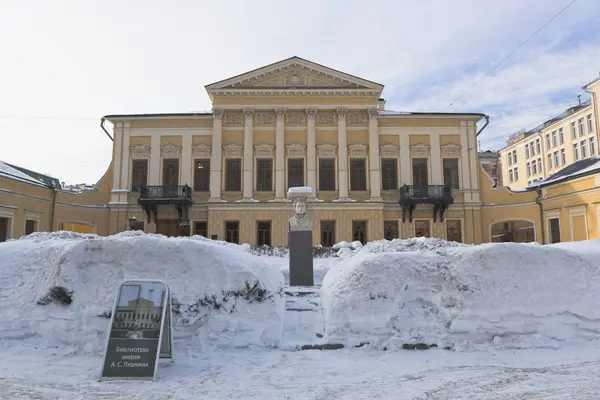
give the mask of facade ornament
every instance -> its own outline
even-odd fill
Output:
[[[230,145],[223,146],[224,153],[224,157],[227,158],[242,158],[243,150],[243,146],[234,144],[228,144]]]
[[[216,119],[222,119],[222,117],[224,113],[224,109],[222,108],[213,108],[212,113],[213,111],[213,118]]]
[[[262,125],[274,124],[274,114],[270,112],[266,112],[262,111],[256,113],[256,120],[257,124]]]
[[[130,146],[130,158],[135,159],[145,159],[149,158],[150,154],[150,145],[138,144],[136,145]]]
[[[453,143],[449,143],[447,144],[442,146],[441,149],[441,155],[442,157],[453,158],[457,158],[460,156],[460,152],[461,146]]]
[[[338,120],[345,120],[349,110],[341,108],[336,110],[338,116]]]
[[[177,145],[173,144],[166,144],[161,146],[161,157],[164,158],[180,158],[181,156],[181,152],[182,146]]]
[[[246,120],[252,119],[254,112],[254,110],[252,109],[243,109],[243,113],[245,117]]]
[[[231,112],[229,111],[224,114],[225,116],[225,124],[232,125],[241,125],[243,121],[243,116],[241,113],[237,112]]]
[[[336,152],[337,146],[333,144],[325,143],[323,144],[317,145],[317,153],[318,157],[328,158],[332,158],[336,157]]]
[[[304,157],[305,155],[305,150],[306,146],[296,143],[284,146],[286,147],[286,156],[290,158],[299,157]]]
[[[317,109],[315,108],[309,108],[305,110],[309,120],[314,120],[316,116],[317,112]]]
[[[395,145],[391,144],[386,144],[382,146],[380,146],[380,157],[385,158],[395,158],[399,157],[399,147]]]
[[[262,144],[256,145],[254,146],[255,150],[255,156],[258,157],[273,157],[273,150],[274,146],[269,144],[263,143]]]
[[[335,112],[331,112],[327,111],[329,112],[320,112],[316,114],[317,119],[317,123],[323,125],[332,125],[336,123],[335,116]]]
[[[365,124],[367,123],[367,119],[366,115],[364,111],[353,111],[348,113],[348,123],[351,125],[358,125]]]
[[[358,143],[354,143],[356,144],[349,145],[350,152],[349,157],[360,158],[366,158],[367,156],[367,145],[362,144]]]
[[[275,114],[277,117],[277,119],[283,119],[285,115],[286,111],[286,109],[284,108],[278,108],[274,109]]]
[[[204,144],[200,144],[192,147],[192,150],[193,158],[210,158],[211,156],[211,147]]]
[[[417,144],[410,146],[411,152],[411,157],[422,158],[429,158],[430,146],[421,143],[417,143]]]
[[[370,119],[376,119],[378,116],[378,110],[375,108],[370,108],[372,109],[368,109],[368,114]]]
[[[291,113],[287,113],[287,123],[290,124],[297,125],[301,125],[305,123],[304,115],[302,113],[298,112],[289,112]]]

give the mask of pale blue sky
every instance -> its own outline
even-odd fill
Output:
[[[474,82],[572,0],[445,0],[403,1],[307,0],[299,2],[258,0],[180,1],[22,1],[0,0],[0,136],[0,160],[55,176],[69,183],[96,182],[110,163],[111,143],[98,126],[102,115],[124,113],[185,112],[211,108],[204,85],[295,55],[384,84],[388,108],[403,111],[469,111],[490,114],[492,123],[481,136],[483,149],[501,149],[508,135],[558,113],[576,101],[582,85],[600,76],[600,7],[597,0],[578,0],[495,72],[472,88]],[[462,92],[463,98],[447,107]]]

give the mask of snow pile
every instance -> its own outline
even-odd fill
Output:
[[[171,288],[174,305],[174,337],[176,345],[187,346],[213,345],[218,346],[278,346],[282,336],[284,307],[283,276],[278,270],[233,245],[227,248],[209,241],[190,238],[167,238],[161,235],[150,235],[139,232],[125,232],[114,236],[104,237],[66,232],[38,233],[0,245],[0,339],[5,345],[26,339],[28,345],[59,348],[61,352],[77,351],[102,352],[109,323],[106,315],[110,314],[118,285],[125,279],[157,279],[165,281]],[[60,285],[72,293],[72,304],[37,304],[52,288]]]
[[[517,348],[556,346],[565,343],[600,339],[600,241],[591,241],[584,245],[588,253],[582,256],[567,247],[509,243],[466,246],[434,239],[412,239],[408,241],[377,242],[366,245],[331,268],[324,279],[321,291],[326,337],[329,341],[355,345],[365,341],[378,348],[398,348],[405,344],[423,343],[458,349],[480,348],[486,346]]]

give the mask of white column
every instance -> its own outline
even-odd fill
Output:
[[[151,137],[151,141],[149,173],[149,186],[161,185],[160,173],[161,153],[161,136],[158,134],[153,134]]]
[[[368,110],[369,120],[369,154],[370,186],[370,201],[382,201],[381,194],[381,183],[380,160],[379,148],[378,131],[378,110],[374,108]]]
[[[182,137],[181,164],[180,171],[181,169],[181,174],[180,185],[187,185],[193,188],[193,182],[192,167],[193,163],[192,156],[192,134],[184,134]]]
[[[251,200],[253,197],[253,116],[254,110],[250,109],[244,109],[243,112],[245,117],[244,136],[243,161],[243,200]]]
[[[123,129],[123,123],[116,123],[113,131],[114,133],[113,142],[114,140],[114,153],[113,176],[113,189],[120,189],[120,184],[122,153]]]
[[[307,160],[307,186],[314,188],[311,197],[316,197],[317,189],[317,170],[316,161],[317,163],[316,154],[316,130],[315,121],[317,110],[316,108],[311,108],[306,110],[307,116],[307,154],[306,152]]]
[[[408,133],[399,133],[400,155],[400,186],[405,185],[411,185],[412,183],[411,163],[410,150],[410,144],[409,137]]]
[[[212,137],[209,186],[210,192],[210,197],[209,201],[214,202],[221,202],[221,180],[222,158],[222,118],[224,110],[220,108],[213,108],[213,128]]]
[[[469,158],[468,151],[469,147],[468,142],[468,133],[467,128],[465,122],[461,122],[460,134],[461,146],[461,166],[460,170],[461,188],[466,191],[465,196],[465,200],[471,200],[471,192],[470,194],[471,185],[469,163]]]
[[[130,124],[126,123],[123,126],[123,136],[122,159],[122,170],[120,184],[120,188],[124,190],[129,190],[130,188],[129,170],[130,164],[130,149],[129,151],[130,143]]]
[[[440,139],[439,134],[435,133],[430,135],[430,150],[432,174],[432,180],[431,185],[439,185],[443,184],[442,164],[440,144]]]
[[[348,200],[349,183],[348,180],[348,157],[347,138],[346,121],[347,109],[337,109],[338,121],[338,159],[337,157],[338,165],[338,180],[339,200]]]
[[[469,136],[469,144],[470,142],[469,151],[470,155],[471,177],[471,184],[472,194],[471,199],[474,201],[480,201],[479,190],[479,178],[477,144],[476,133],[476,129],[475,122],[469,120],[467,127],[467,132]],[[521,173],[525,173],[523,170]]]
[[[275,201],[281,201],[285,200],[285,136],[284,125],[285,109],[281,108],[278,108],[274,110],[276,117],[276,138],[275,161]]]

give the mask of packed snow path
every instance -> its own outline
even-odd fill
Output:
[[[297,350],[307,346],[323,345],[326,343],[324,339],[324,322],[320,296],[320,286],[308,287],[292,287],[288,286],[285,290],[286,298],[286,310],[284,316],[284,325],[282,345],[282,349],[287,350]]]

